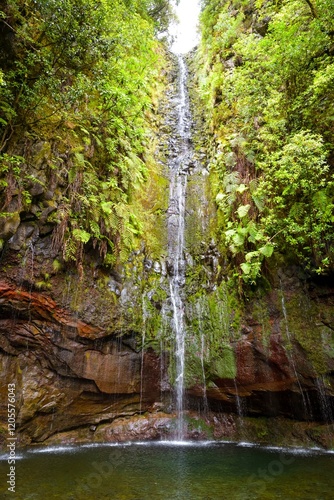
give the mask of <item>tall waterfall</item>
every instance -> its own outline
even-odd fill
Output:
[[[177,431],[177,438],[182,440],[184,432],[183,410],[184,394],[185,343],[185,328],[183,288],[185,283],[185,211],[186,199],[187,177],[193,154],[191,143],[191,118],[188,95],[186,86],[187,78],[187,69],[183,57],[178,55],[179,71],[179,83],[177,103],[177,124],[174,150],[169,162],[170,174],[170,193],[168,215],[168,257],[170,272],[170,279],[169,284],[172,309],[172,325],[175,337],[176,393],[176,408],[178,420]]]

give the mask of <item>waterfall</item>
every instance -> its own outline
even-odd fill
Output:
[[[317,393],[320,409],[321,414],[323,421],[328,423],[333,421],[334,416],[333,413],[331,406],[327,397],[325,384],[323,375],[322,377],[318,377],[315,381],[317,388]]]
[[[168,242],[169,284],[172,313],[172,326],[175,339],[175,362],[176,378],[175,382],[176,398],[176,409],[178,421],[177,428],[177,439],[182,440],[184,433],[183,408],[184,404],[184,378],[185,356],[185,326],[183,289],[185,282],[185,213],[187,178],[193,154],[190,129],[191,119],[188,94],[186,86],[187,78],[187,69],[183,58],[180,54],[178,58],[179,70],[179,83],[177,103],[177,124],[173,155],[169,160],[170,178],[170,191],[168,215]]]
[[[140,388],[140,398],[139,413],[143,412],[142,411],[143,394],[144,386],[144,359],[146,335],[146,324],[148,315],[145,298],[146,299],[145,295],[143,295],[142,300],[142,313],[143,321],[142,338],[141,355]]]
[[[291,338],[289,327],[288,316],[285,301],[284,293],[281,284],[281,302],[283,315],[285,323],[286,335],[287,339],[291,346],[292,351],[289,357],[291,364],[296,380],[303,403],[305,418],[308,419],[310,414],[307,403],[301,383],[299,377],[296,367],[293,350],[293,344]]]

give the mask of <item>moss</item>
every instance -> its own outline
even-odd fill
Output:
[[[238,337],[239,325],[240,321],[239,310],[236,306],[234,297],[229,293],[227,285],[224,282],[212,292],[202,291],[202,293],[198,293],[189,298],[188,316],[191,320],[189,330],[198,334],[204,334],[209,341],[211,348],[219,348],[223,341],[228,342]]]
[[[203,376],[203,367],[202,362],[204,362],[201,358],[201,347],[198,343],[198,339],[194,339],[194,341],[188,341],[186,346],[185,365],[185,387],[188,388],[196,384],[202,385],[204,383]]]
[[[210,232],[209,221],[212,220],[213,212],[213,207],[211,207],[208,183],[208,176],[204,176],[200,170],[195,170],[189,178],[187,185],[187,204],[186,227],[186,235],[187,247],[193,256],[201,255],[204,249],[208,247],[210,240]]]
[[[233,293],[230,293],[227,284],[223,282],[211,293],[202,288],[188,298],[186,305],[187,330],[186,337],[186,385],[189,386],[195,383],[203,384],[203,365],[207,383],[218,377],[227,378],[236,378],[236,363],[231,343],[240,337],[241,308],[237,303]]]
[[[269,311],[268,304],[265,298],[261,298],[252,302],[252,308],[251,306],[252,314],[253,318],[261,325],[262,341],[264,346],[268,347],[270,337],[272,330]]]
[[[213,439],[214,435],[214,429],[212,425],[209,425],[205,419],[200,417],[194,418],[188,415],[185,415],[184,418],[187,428],[189,432],[196,431],[201,434],[205,433],[206,439]]]
[[[334,443],[333,426],[330,426],[333,428],[331,428],[327,425],[318,425],[308,430],[308,434],[312,439],[314,441],[318,444],[327,449],[333,449],[334,447]]]
[[[332,359],[334,359],[334,334],[333,330],[325,326],[321,328],[321,335],[323,343],[324,350],[328,356]]]
[[[211,361],[210,366],[210,374],[211,378],[221,378],[234,379],[237,374],[237,369],[235,357],[234,352],[231,346],[225,346],[220,348],[219,356],[214,357]]]
[[[298,291],[285,298],[286,316],[285,318],[282,312],[281,330],[287,344],[291,349],[291,343],[294,339],[305,349],[308,358],[312,364],[314,369],[318,375],[325,373],[327,369],[326,357],[323,347],[322,331],[316,324],[317,312],[317,308],[309,299],[307,295],[304,291]]]
[[[44,281],[37,281],[35,284],[36,288],[41,291],[44,290],[44,291],[49,290],[53,287],[52,286],[50,282],[46,280]]]
[[[62,270],[63,266],[63,265],[58,259],[54,259],[52,263],[52,267],[55,273],[60,272]]]
[[[154,163],[152,157],[148,163],[149,169],[149,177],[142,189],[136,192],[132,206],[133,211],[141,222],[143,228],[141,237],[138,241],[141,246],[145,245],[145,251],[153,260],[161,258],[166,252],[167,243],[165,225],[166,227],[165,215],[168,205],[168,181],[162,173],[157,167],[159,159],[158,157]]]
[[[197,258],[192,265],[188,266],[186,270],[186,286],[187,294],[189,297],[197,295],[201,295],[203,292],[203,285],[205,285],[207,281],[207,277],[204,266],[203,267],[203,262],[199,262],[199,259]]]

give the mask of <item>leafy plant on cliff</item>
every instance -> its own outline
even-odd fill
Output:
[[[319,266],[319,271],[325,270],[328,266],[332,257],[330,246],[332,239],[332,231],[334,219],[333,212],[334,179],[330,172],[330,168],[326,160],[327,156],[321,136],[302,131],[293,135],[281,150],[272,155],[267,163],[262,165],[263,175],[258,190],[267,198],[266,207],[261,218],[261,223],[266,229],[267,234],[271,234],[282,250],[292,252],[309,266]]]
[[[26,212],[36,205],[43,211],[44,195],[47,191],[47,202],[55,207],[47,221],[54,225],[53,240],[54,249],[62,252],[65,259],[81,262],[85,248],[97,249],[105,264],[113,264],[118,259],[124,260],[136,244],[137,237],[141,234],[145,218],[136,202],[136,193],[148,179],[148,164],[153,151],[151,128],[160,70],[164,59],[162,48],[155,39],[155,33],[164,28],[171,15],[170,3],[157,0],[153,2],[94,0],[47,0],[6,0],[1,10],[0,87],[0,147],[2,178],[2,194],[4,199],[20,197],[16,210]],[[42,171],[52,186],[37,195],[27,189],[22,176],[29,176],[32,171]],[[8,183],[10,172],[6,166],[15,164],[22,179],[16,179],[15,186]],[[22,161],[17,165],[16,160],[20,155]]]
[[[212,175],[218,211],[218,236],[222,248],[230,257],[235,272],[246,282],[255,283],[263,271],[265,261],[282,252],[293,260],[301,262],[313,272],[323,273],[334,268],[333,225],[334,220],[333,191],[334,144],[333,127],[334,4],[326,0],[292,0],[279,2],[226,0],[222,2],[205,0],[201,20],[203,37],[198,59],[198,78],[204,98],[208,123],[212,136]]]

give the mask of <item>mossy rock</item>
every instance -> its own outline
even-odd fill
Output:
[[[210,372],[211,378],[215,377],[225,379],[225,378],[230,379],[234,379],[237,374],[237,370],[236,361],[233,349],[229,346],[224,346],[221,350],[219,357],[216,357],[211,360],[210,367]]]

